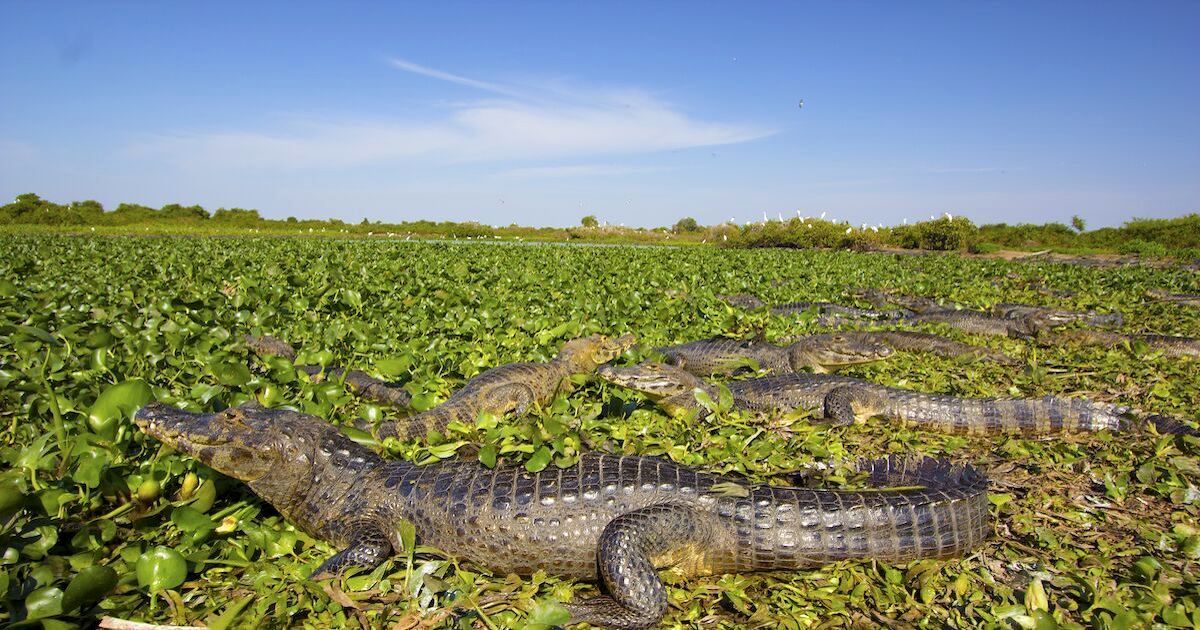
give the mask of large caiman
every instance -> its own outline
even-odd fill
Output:
[[[1137,424],[1127,407],[1075,398],[1045,397],[1037,399],[1011,398],[966,398],[925,393],[890,387],[851,377],[823,374],[788,374],[734,381],[727,384],[735,409],[761,414],[774,414],[802,410],[836,424],[847,424],[870,417],[883,417],[945,432],[983,435],[1002,433],[1034,434],[1070,431],[1129,431]],[[716,386],[678,367],[662,364],[645,363],[628,367],[602,366],[597,373],[603,380],[644,393],[670,414],[705,413],[695,396],[697,389],[717,401],[720,392]],[[1174,418],[1155,415],[1143,419],[1153,423],[1159,433],[1196,434],[1196,430]]]
[[[356,567],[370,570],[402,548],[398,528],[403,520],[413,524],[419,541],[498,573],[527,576],[539,570],[569,578],[602,582],[605,594],[566,604],[573,621],[637,629],[659,623],[668,606],[667,592],[656,570],[675,566],[686,576],[807,568],[846,558],[896,562],[960,555],[981,543],[990,533],[986,478],[974,469],[941,461],[892,458],[863,464],[872,484],[897,488],[880,491],[845,491],[772,486],[692,470],[658,458],[584,453],[574,466],[531,473],[520,466],[502,464],[490,469],[472,461],[448,461],[425,466],[383,459],[318,417],[251,404],[212,414],[191,413],[157,402],[138,410],[134,422],[149,434],[226,475],[242,481],[301,530],[344,548],[316,569],[318,579]]]

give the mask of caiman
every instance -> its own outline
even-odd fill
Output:
[[[1162,351],[1165,357],[1200,357],[1200,339],[1191,337],[1144,333],[1128,333],[1083,329],[1040,333],[1036,337],[1039,344],[1056,346],[1066,343],[1076,343],[1086,345],[1097,345],[1111,348],[1128,344],[1144,343],[1150,348]]]
[[[543,405],[552,400],[570,376],[593,373],[598,366],[615,358],[635,344],[636,339],[631,333],[614,339],[599,335],[571,340],[564,344],[556,358],[548,362],[531,362],[507,364],[486,371],[472,378],[440,405],[400,421],[385,422],[376,430],[380,438],[397,437],[412,439],[425,436],[429,431],[444,432],[451,422],[473,425],[482,411],[500,415],[510,412],[522,415],[534,404]]]
[[[777,375],[811,369],[815,371],[827,371],[836,367],[885,359],[892,354],[892,349],[881,342],[857,339],[852,335],[840,333],[805,336],[786,347],[764,342],[739,340],[720,337],[657,349],[671,363],[698,375],[731,374],[754,368],[770,370]]]
[[[501,464],[489,469],[473,461],[447,461],[425,466],[383,459],[321,419],[293,411],[248,405],[213,414],[195,414],[156,402],[137,411],[135,422],[149,435],[244,483],[300,529],[343,548],[316,569],[317,579],[355,568],[370,570],[402,548],[398,527],[403,520],[414,525],[418,541],[501,574],[531,575],[538,570],[572,579],[601,582],[606,594],[566,604],[573,621],[637,629],[658,623],[668,609],[667,590],[655,570],[674,565],[687,577],[766,570],[794,570],[843,559],[866,559],[895,562],[960,555],[981,543],[990,533],[986,478],[972,467],[935,460],[884,459],[862,465],[874,485],[896,487],[881,491],[842,491],[764,485],[692,470],[658,458],[585,453],[574,466],[529,473],[520,465]]]
[[[962,309],[934,311],[915,314],[895,321],[899,324],[910,325],[925,323],[939,323],[970,334],[1004,336],[1016,338],[1028,338],[1049,327],[1052,323],[1039,316],[1033,315],[1017,318],[1002,317],[979,311]]]
[[[883,311],[854,307],[828,302],[797,301],[769,306],[769,313],[776,315],[792,315],[814,310],[817,314],[817,322],[824,325],[830,325],[849,320],[889,320],[901,317],[905,314],[897,310]],[[735,307],[745,310],[753,310],[768,306],[759,298],[751,294],[735,294],[717,297]]]
[[[967,398],[923,393],[885,386],[852,377],[821,374],[790,374],[735,381],[727,383],[734,409],[766,415],[801,410],[836,424],[850,424],[861,418],[883,417],[951,433],[982,434],[1009,433],[1033,434],[1072,431],[1129,430],[1132,426],[1128,407],[1094,402],[1079,398],[1061,398],[1050,396],[1038,399],[1004,398]],[[714,400],[718,400],[718,388],[681,368],[663,364],[645,363],[629,367],[602,366],[598,373],[603,380],[644,393],[670,414],[704,413],[695,396],[696,389],[705,392]],[[1155,415],[1148,417],[1160,433],[1180,433],[1195,434],[1195,430],[1175,419]]]
[[[875,342],[882,343],[897,351],[928,353],[949,358],[964,358],[985,361],[990,361],[1006,365],[1015,365],[1021,362],[1001,352],[987,348],[963,343],[937,335],[910,331],[883,330],[856,332],[845,331],[840,334],[863,343]]]
[[[296,369],[304,372],[311,377],[338,380],[342,378],[350,389],[365,398],[393,406],[406,407],[411,403],[411,395],[402,388],[373,377],[359,370],[348,370],[338,367],[324,367],[317,365],[295,365]],[[297,356],[295,349],[289,344],[278,338],[267,335],[262,336],[246,335],[244,339],[247,346],[257,355],[263,358],[278,357],[294,362]]]
[[[1146,291],[1146,296],[1161,301],[1177,304],[1200,307],[1200,295],[1173,293],[1164,290],[1156,289],[1151,289]]]
[[[986,348],[965,344],[932,334],[906,331],[844,331],[804,336],[785,346],[755,341],[742,341],[721,337],[656,349],[665,356],[668,364],[678,366],[698,376],[731,375],[755,368],[768,370],[777,375],[809,370],[819,373],[829,372],[838,367],[887,359],[895,351],[924,352],[952,358],[968,358],[993,361],[1014,366],[1018,361],[1002,353]]]
[[[865,300],[880,310],[896,306],[913,313],[925,313],[945,310],[955,308],[930,298],[900,294],[885,290],[872,288],[858,290],[854,291],[855,296]]]
[[[1095,311],[1074,311],[1042,306],[1016,303],[997,303],[987,310],[983,311],[952,303],[945,303],[926,297],[903,295],[877,289],[859,290],[858,295],[878,308],[882,308],[889,304],[899,306],[914,314],[895,318],[922,321],[937,321],[968,332],[1014,336],[1022,336],[1031,333],[1035,328],[1061,325],[1077,321],[1092,326],[1120,326],[1124,320],[1120,313],[1099,313]],[[1015,320],[1018,324],[1007,324],[1000,320]]]

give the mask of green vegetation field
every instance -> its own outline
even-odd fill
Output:
[[[1121,311],[1128,329],[1199,336],[1200,309],[1149,301],[1142,294],[1150,288],[1199,293],[1200,281],[1192,271],[1131,267],[1108,269],[976,259],[763,249],[432,244],[364,240],[38,237],[0,236],[0,592],[5,594],[0,626],[90,627],[99,616],[211,627],[504,627],[561,621],[559,602],[593,587],[544,576],[519,580],[420,548],[412,563],[398,557],[371,573],[322,584],[304,579],[334,549],[295,530],[244,488],[141,434],[129,421],[134,408],[152,398],[210,411],[252,400],[295,407],[346,425],[358,417],[401,413],[360,403],[337,382],[314,383],[282,361],[266,364],[250,355],[240,337],[247,333],[271,333],[303,348],[302,361],[355,366],[407,384],[419,408],[431,407],[479,371],[507,362],[549,359],[567,339],[590,333],[637,333],[643,344],[620,361],[646,359],[654,346],[723,334],[783,338],[818,330],[807,316],[778,317],[735,310],[714,297],[720,293],[753,292],[772,302],[813,299],[849,302],[849,289],[876,285],[985,307],[1000,300]],[[994,536],[969,558],[898,565],[852,561],[792,574],[733,575],[685,582],[670,576],[668,625],[793,627],[858,625],[1074,627],[1200,626],[1200,440],[1139,434],[1011,438],[964,438],[925,433],[880,422],[837,428],[808,423],[802,415],[768,421],[722,412],[701,422],[667,418],[632,392],[590,381],[527,418],[486,419],[435,444],[388,443],[389,455],[425,463],[465,452],[538,466],[570,465],[582,450],[661,455],[685,464],[782,484],[785,474],[820,463],[836,464],[817,480],[832,485],[853,482],[842,463],[887,453],[921,452],[974,462],[991,474]],[[1023,369],[907,354],[845,372],[891,385],[967,396],[1085,394],[1195,421],[1200,417],[1200,365],[1144,349],[1036,348],[1016,340],[972,337],[931,326],[930,331],[1026,357]]]

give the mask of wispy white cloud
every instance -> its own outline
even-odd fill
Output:
[[[292,169],[342,167],[415,159],[455,162],[556,159],[622,154],[627,155],[746,142],[774,134],[775,130],[757,125],[699,120],[642,90],[579,88],[565,90],[558,84],[539,93],[535,88],[520,89],[445,72],[400,59],[391,59],[390,64],[404,71],[501,95],[462,103],[435,119],[346,120],[293,122],[271,131],[226,131],[165,133],[149,137],[127,148],[131,155],[176,161],[189,168],[226,169]]]
[[[393,57],[388,60],[389,64],[398,69],[407,72],[486,91],[519,98],[526,97],[521,91],[499,84],[470,78],[424,66],[408,60]]]

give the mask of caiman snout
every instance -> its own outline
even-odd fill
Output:
[[[211,425],[211,415],[185,411],[164,403],[153,402],[143,407],[135,413],[134,422],[141,430],[167,444],[174,447],[183,439],[197,445],[208,446],[219,445],[228,441],[228,437],[213,431]]]

